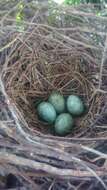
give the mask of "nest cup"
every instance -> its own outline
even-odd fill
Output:
[[[88,135],[91,135],[92,131],[91,125],[92,125],[95,119],[100,115],[104,101],[104,96],[99,92],[96,93],[96,89],[98,85],[98,81],[95,73],[100,73],[100,65],[96,63],[92,55],[93,50],[89,49],[87,44],[82,46],[81,41],[80,46],[67,35],[68,31],[60,29],[61,28],[57,29],[49,25],[35,24],[35,26],[31,28],[30,32],[20,35],[20,39],[17,39],[15,43],[15,47],[12,47],[8,60],[6,63],[6,70],[3,75],[5,83],[5,87],[8,94],[11,100],[19,111],[31,132],[33,129],[33,133],[38,132],[45,134],[51,134],[50,130],[53,126],[47,126],[42,123],[38,118],[35,106],[38,102],[43,100],[47,100],[51,92],[55,90],[61,92],[65,97],[65,98],[69,95],[74,94],[80,96],[84,103],[86,107],[86,113],[76,120],[75,127],[69,135],[69,137],[72,137],[84,135],[88,132]]]
[[[3,38],[8,38],[8,44],[1,48],[1,76],[0,84],[7,110],[11,112],[8,121],[6,121],[6,127],[2,130],[8,129],[7,132],[11,131],[8,142],[12,144],[11,151],[6,148],[7,152],[10,151],[17,158],[17,162],[12,158],[11,163],[9,159],[9,166],[13,164],[15,169],[19,173],[29,171],[27,175],[31,177],[29,173],[37,172],[37,177],[51,174],[55,177],[70,179],[70,183],[79,188],[78,184],[80,184],[80,189],[88,189],[81,186],[81,184],[88,184],[92,178],[96,178],[105,188],[105,186],[100,176],[106,176],[107,171],[105,167],[100,168],[99,162],[107,157],[99,151],[93,150],[99,147],[103,148],[102,142],[107,136],[105,113],[107,98],[106,92],[107,86],[107,79],[106,75],[107,71],[106,62],[106,37],[107,19],[96,16],[94,7],[83,5],[75,8],[73,7],[55,7],[54,12],[50,11],[46,5],[40,6],[38,10],[36,4],[36,15],[32,18],[27,17],[23,23],[24,29],[23,31],[18,31],[13,19],[11,17],[7,18],[4,17],[4,21],[2,25],[3,29],[3,35],[6,34]],[[78,95],[83,101],[86,107],[86,112],[75,120],[75,126],[71,133],[65,137],[60,137],[56,136],[51,132],[52,126],[46,125],[38,119],[37,112],[35,106],[40,100],[47,100],[52,91],[58,91],[66,97],[71,94]],[[93,186],[88,187],[92,189],[94,185],[99,184],[93,180]],[[18,142],[15,148],[13,139]],[[20,162],[22,166],[20,171]],[[8,157],[6,154],[6,158],[8,161]],[[27,162],[23,159],[27,158]],[[64,183],[62,179],[60,183]]]

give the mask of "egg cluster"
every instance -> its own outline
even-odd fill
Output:
[[[68,96],[66,100],[65,99],[63,95],[62,95],[58,92],[54,92],[49,96],[48,101],[44,101],[39,104],[37,108],[37,112],[40,119],[41,117],[41,119],[49,124],[53,124],[54,126],[55,133],[60,136],[64,136],[70,133],[74,125],[74,121],[73,116],[80,116],[84,111],[84,105],[82,101],[78,96],[74,95],[72,95]]]

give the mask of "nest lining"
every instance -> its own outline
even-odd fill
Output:
[[[82,44],[74,43],[70,37],[67,37],[68,33],[65,31],[63,32],[47,25],[40,25],[38,24],[28,33],[18,39],[15,43],[15,47],[12,47],[11,52],[6,63],[6,70],[3,71],[4,80],[6,85],[6,90],[11,100],[16,106],[28,125],[29,129],[35,133],[38,131],[44,134],[50,134],[50,126],[44,126],[44,123],[40,122],[38,119],[36,111],[34,104],[38,99],[47,100],[50,93],[54,90],[61,92],[66,98],[67,95],[74,94],[79,95],[83,100],[87,108],[87,113],[83,116],[77,119],[76,126],[72,132],[69,137],[81,136],[88,131],[87,136],[90,136],[92,132],[91,126],[94,121],[100,114],[104,105],[105,95],[99,91],[96,90],[99,84],[99,80],[97,79],[100,74],[100,64],[96,63],[95,58],[93,55],[94,50],[89,48],[87,44],[82,46]],[[82,41],[82,37],[78,35],[78,40]],[[96,131],[94,135],[98,135]]]

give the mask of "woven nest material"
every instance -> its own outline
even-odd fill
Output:
[[[100,115],[104,105],[105,99],[105,95],[98,90],[100,83],[99,79],[100,71],[100,64],[96,62],[94,55],[93,57],[94,50],[88,48],[94,48],[93,45],[85,44],[85,38],[83,43],[82,40],[82,35],[77,37],[80,43],[73,41],[72,37],[74,37],[75,33],[66,34],[69,32],[64,29],[64,31],[47,26],[37,24],[27,34],[20,36],[20,38],[16,40],[15,45],[16,47],[13,46],[11,50],[11,56],[10,54],[3,71],[3,79],[5,82],[5,87],[8,94],[12,101],[19,111],[24,119],[30,130],[34,133],[38,131],[41,133],[49,134],[48,130],[49,128],[39,121],[37,115],[34,104],[40,98],[44,100],[48,99],[49,94],[54,90],[59,91],[66,96],[66,95],[75,94],[81,96],[87,107],[87,112],[84,116],[77,120],[76,126],[74,130],[70,136],[74,137],[83,135],[90,135],[94,134],[94,132],[90,126]],[[86,38],[88,44],[90,41]],[[98,135],[96,130],[95,135]],[[96,47],[95,51],[99,49]],[[23,40],[19,39],[23,37]],[[91,46],[93,47],[86,47]]]
[[[10,144],[6,145],[3,140],[1,146],[5,148],[6,152],[0,152],[0,160],[4,158],[4,163],[15,173],[24,178],[28,177],[27,180],[35,187],[39,177],[47,176],[47,179],[51,175],[50,180],[52,184],[52,188],[55,189],[55,179],[52,183],[53,177],[54,178],[58,178],[69,179],[69,187],[68,186],[68,180],[63,182],[66,190],[68,188],[89,189],[88,188],[92,189],[96,185],[100,184],[102,188],[107,189],[106,184],[107,171],[106,164],[107,155],[104,151],[106,146],[107,126],[106,114],[107,106],[107,97],[106,93],[107,83],[106,76],[107,72],[106,61],[107,42],[106,37],[107,19],[102,17],[97,17],[93,12],[94,8],[87,7],[87,13],[83,11],[81,6],[76,8],[61,7],[57,8],[58,16],[51,24],[48,16],[47,15],[47,7],[45,6],[40,8],[35,17],[33,17],[32,22],[24,21],[23,23],[26,30],[18,32],[15,24],[15,20],[10,17],[5,19],[2,26],[6,39],[9,43],[1,48],[1,88],[2,100],[1,105],[4,106],[5,113],[6,118],[1,118],[1,130],[4,136],[7,135],[7,142]],[[77,119],[76,126],[72,132],[67,137],[61,137],[55,136],[50,133],[49,126],[44,126],[44,124],[38,120],[37,114],[34,105],[34,101],[41,99],[46,100],[53,90],[58,90],[65,96],[72,94],[79,95],[83,100],[87,108],[87,112],[82,117]],[[35,171],[36,171],[35,182],[33,181]],[[4,29],[6,25],[9,33]],[[92,185],[88,184],[92,178]],[[105,182],[103,178],[105,175]]]

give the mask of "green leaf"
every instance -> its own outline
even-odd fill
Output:
[[[65,0],[64,3],[70,5],[76,5],[81,3],[81,0]]]

